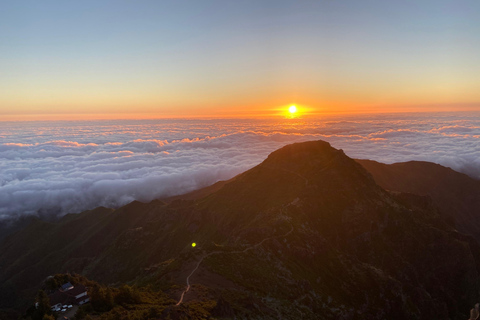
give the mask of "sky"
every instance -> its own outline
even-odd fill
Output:
[[[306,113],[331,113],[480,110],[480,18],[480,2],[476,0],[385,1],[381,0],[255,1],[91,1],[25,1],[2,1],[0,5],[0,120],[19,120],[123,118],[134,118],[271,116],[292,104],[300,105]]]
[[[156,199],[184,193],[230,178],[259,164],[273,151],[287,144],[304,141],[323,140],[330,142],[334,148],[343,149],[347,156],[389,163],[417,160],[436,162],[480,180],[480,112],[430,113],[416,113],[353,115],[330,115],[319,118],[269,119],[189,119],[65,121],[0,121],[0,223],[25,216],[61,216],[67,213],[76,213],[102,206],[115,208],[135,200],[146,202]]]

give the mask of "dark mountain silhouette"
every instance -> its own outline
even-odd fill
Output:
[[[219,181],[209,186],[184,194],[169,197],[160,199],[163,201],[169,203],[176,200],[196,200],[207,196],[214,192],[219,190],[220,189],[227,183],[231,181],[235,178],[233,178],[227,181]]]
[[[472,235],[480,242],[480,181],[446,167],[433,163],[418,161],[413,161],[388,165],[369,160],[356,160],[372,174],[376,182],[381,186],[386,189],[394,191],[405,192],[429,196],[444,215],[453,220],[456,227],[460,232]]]
[[[468,312],[478,298],[480,274],[480,248],[474,238],[457,231],[428,197],[406,193],[391,193],[377,184],[371,174],[355,161],[322,140],[288,145],[272,153],[264,162],[231,180],[202,193],[168,203],[157,201],[146,203],[134,202],[116,210],[101,208],[75,215],[69,215],[55,223],[36,221],[24,229],[7,237],[0,245],[0,274],[1,292],[0,303],[2,307],[18,307],[34,295],[47,275],[59,272],[77,272],[104,284],[117,285],[125,283],[162,290],[181,303],[162,310],[162,317],[192,316],[201,303],[203,316],[228,317],[274,319],[411,319],[466,319]],[[184,293],[187,278],[190,288]]]
[[[1,242],[4,238],[13,233],[24,228],[29,225],[32,221],[36,219],[36,217],[24,216],[26,217],[20,217],[20,218],[8,221],[0,221],[0,240]]]

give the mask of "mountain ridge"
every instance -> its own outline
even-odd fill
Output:
[[[43,277],[56,272],[78,272],[106,284],[125,283],[151,286],[165,292],[178,301],[185,288],[185,279],[198,264],[190,279],[191,286],[181,307],[189,309],[202,301],[223,301],[240,318],[260,315],[264,318],[297,318],[300,309],[304,318],[336,319],[340,316],[345,319],[420,318],[431,317],[461,319],[477,299],[479,290],[480,247],[472,237],[458,233],[446,220],[429,198],[384,190],[364,167],[323,140],[285,146],[269,155],[262,163],[225,183],[217,190],[198,199],[143,203],[135,202],[115,210],[99,209],[98,217],[93,218],[94,213],[88,212],[50,224],[35,223],[27,231],[21,230],[0,243],[0,255],[7,258],[0,263],[0,292],[5,295],[13,290],[17,297],[31,294]],[[38,229],[50,235],[42,243],[37,243]],[[48,247],[46,258],[40,259],[35,250]],[[67,249],[52,245],[60,240],[68,242]],[[18,253],[28,246],[30,250],[18,257]],[[214,302],[206,312],[214,314]],[[175,312],[175,305],[164,312]],[[217,250],[220,254],[206,256]]]
[[[459,231],[474,236],[480,244],[480,219],[478,219],[478,215],[480,207],[480,181],[462,173],[457,172],[450,168],[433,163],[418,161],[413,161],[391,164],[389,165],[370,160],[356,160],[371,173],[377,183],[384,188],[392,191],[407,192],[431,197],[437,207],[439,207],[445,217],[452,220]]]

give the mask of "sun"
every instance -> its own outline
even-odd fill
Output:
[[[300,107],[295,104],[289,104],[291,105],[286,105],[280,106],[282,107],[278,109],[281,116],[287,119],[296,119],[300,117],[304,114],[304,109],[301,105]]]

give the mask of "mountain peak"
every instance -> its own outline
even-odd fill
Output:
[[[329,319],[381,319],[466,318],[462,312],[474,303],[478,296],[480,249],[474,239],[458,233],[445,222],[428,198],[406,194],[393,194],[382,189],[361,165],[325,141],[310,141],[286,146],[274,152],[259,165],[228,181],[200,193],[202,197],[192,201],[132,203],[114,211],[102,208],[47,224],[40,221],[12,235],[0,244],[0,297],[0,308],[18,303],[15,299],[34,294],[41,280],[56,272],[75,271],[104,283],[130,282],[155,288],[164,288],[172,300],[157,307],[165,308],[164,318],[178,311],[193,312],[200,306],[207,312],[219,316],[260,317],[298,319],[298,308],[302,308],[302,318],[316,319],[321,315]],[[427,190],[439,191],[431,186],[438,181],[449,184],[457,179],[433,175],[432,182],[421,176],[426,170],[399,170],[392,180],[411,177]],[[474,187],[462,201],[454,204],[466,203],[479,193]],[[453,192],[437,193],[450,204]],[[173,305],[184,293],[186,307]],[[179,289],[188,284],[183,294]],[[143,309],[139,305],[132,312]]]
[[[345,156],[342,150],[338,150],[334,148],[327,142],[320,140],[316,141],[310,141],[291,144],[283,147],[271,153],[264,162],[263,164],[267,164],[271,165],[276,164],[287,164],[291,167],[295,167],[300,164],[305,165],[305,162],[318,165],[323,161],[333,159],[338,157]]]
[[[340,149],[335,149],[327,142],[319,140],[317,141],[309,141],[288,145],[270,154],[266,160],[257,167],[264,168],[274,168],[285,174],[294,174],[301,177],[305,180],[306,185],[313,187],[331,186],[333,188],[344,188],[339,185],[335,185],[335,181],[342,185],[344,184],[359,183],[363,185],[368,185],[375,188],[376,184],[370,174],[360,165],[350,158]]]
[[[278,156],[283,156],[283,157],[294,154],[296,155],[301,154],[308,155],[312,155],[321,152],[334,152],[339,151],[332,147],[328,142],[321,140],[312,141],[300,142],[287,145],[271,153],[267,158],[274,158]]]
[[[257,221],[263,213],[272,212],[280,208],[284,208],[295,202],[297,206],[304,202],[317,207],[321,204],[326,205],[345,204],[357,199],[381,199],[384,192],[375,182],[369,173],[360,165],[350,158],[341,150],[333,148],[327,141],[309,141],[285,146],[269,155],[267,159],[257,166],[236,177],[207,199],[207,207],[216,212],[223,212],[228,211],[231,218],[215,216],[216,222],[226,219],[233,220],[240,216],[242,221]]]

